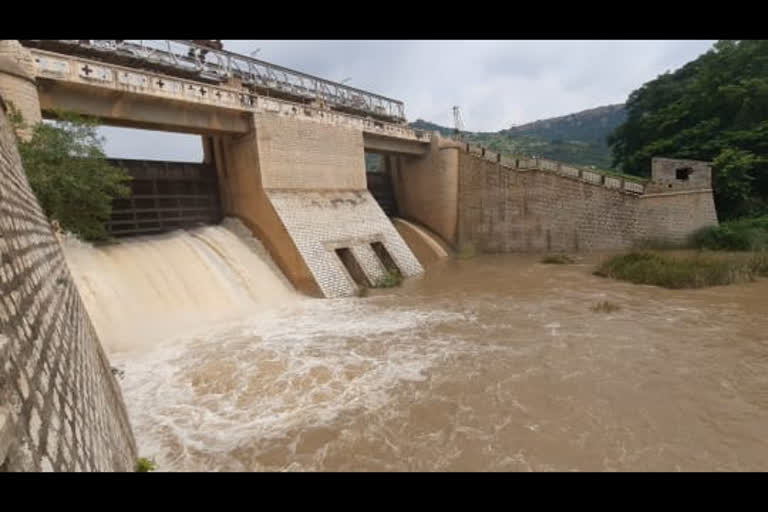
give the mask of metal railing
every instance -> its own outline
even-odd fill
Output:
[[[239,78],[243,85],[284,93],[309,100],[321,100],[332,107],[361,112],[396,123],[406,122],[403,102],[256,59],[224,50],[213,49],[184,40],[25,40],[22,44],[44,47],[47,42],[67,47],[85,49],[103,54],[134,58],[145,62],[177,69],[188,74],[196,75],[203,79],[222,82],[234,77]]]

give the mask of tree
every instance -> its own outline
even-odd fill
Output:
[[[103,240],[109,238],[104,223],[110,218],[113,199],[130,195],[130,189],[126,184],[131,178],[124,170],[110,165],[103,151],[103,139],[97,134],[97,121],[74,114],[61,112],[57,114],[57,120],[54,124],[40,123],[34,127],[31,139],[27,141],[18,140],[19,151],[28,180],[45,213],[49,218],[58,222],[63,229],[89,241]],[[12,109],[11,120],[17,129],[25,123],[18,112]]]
[[[609,136],[608,142],[612,149],[615,165],[625,172],[642,176],[650,176],[651,158],[657,156],[713,161],[713,183],[718,211],[722,219],[765,213],[768,202],[768,92],[768,41],[719,41],[708,52],[674,72],[661,75],[630,94],[626,106],[628,119]]]

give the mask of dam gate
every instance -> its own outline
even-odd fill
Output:
[[[216,170],[213,164],[198,163],[120,159],[108,159],[112,165],[124,169],[132,178],[130,185],[132,193],[127,197],[113,200],[111,217],[107,224],[107,231],[111,236],[119,237],[156,234],[203,224],[216,224],[222,220],[222,212]]]

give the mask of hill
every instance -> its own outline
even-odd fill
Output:
[[[613,153],[618,166],[630,173],[647,176],[651,173],[651,161],[654,156],[700,160],[713,162],[713,189],[718,215],[721,220],[768,214],[768,40],[720,40],[708,51],[675,71],[662,74],[631,93],[626,104],[627,118],[611,137]]]
[[[574,164],[609,169],[612,162],[612,155],[606,141],[608,135],[627,119],[623,103],[599,107],[563,116],[540,120],[496,132],[469,132],[464,135],[467,141],[483,145],[494,151],[540,156]],[[414,128],[439,132],[444,135],[453,135],[453,129],[419,119],[409,125]]]

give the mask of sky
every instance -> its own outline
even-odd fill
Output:
[[[344,81],[351,86],[403,101],[408,122],[421,118],[445,126],[453,126],[453,105],[459,106],[465,129],[469,131],[495,131],[541,119],[564,115],[599,106],[624,102],[631,92],[664,72],[673,71],[707,51],[715,41],[708,40],[574,41],[545,41],[423,40],[403,41],[343,40],[301,41],[223,40],[225,50],[248,55],[255,51],[258,59],[339,82]],[[103,127],[102,132],[106,138],[105,151],[111,157],[197,161],[203,158],[199,138],[194,136]]]

